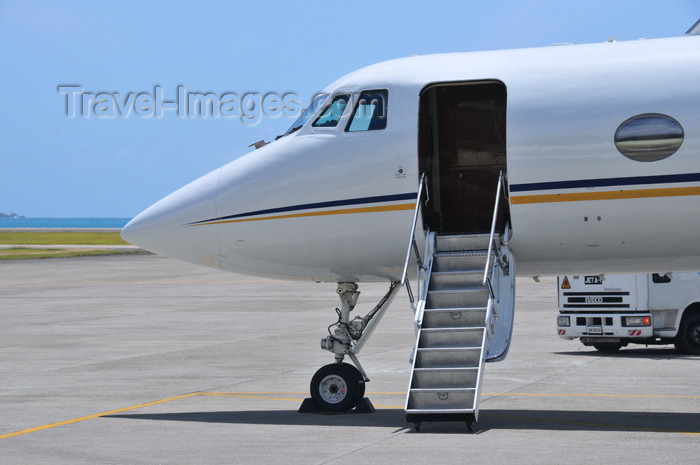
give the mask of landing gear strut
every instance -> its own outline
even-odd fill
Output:
[[[363,398],[365,391],[365,385],[369,378],[357,359],[357,355],[388,307],[400,287],[398,282],[392,282],[388,291],[373,310],[363,317],[357,316],[350,321],[350,315],[356,304],[360,294],[356,282],[338,283],[337,292],[342,304],[336,311],[339,320],[329,327],[329,336],[321,340],[321,348],[329,351],[335,354],[335,363],[327,365],[319,369],[312,378],[310,386],[311,400],[320,411],[335,412],[349,411],[357,406]],[[343,362],[346,355],[352,360],[355,366]]]

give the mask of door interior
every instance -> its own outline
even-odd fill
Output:
[[[481,234],[490,232],[497,187],[499,172],[506,174],[506,86],[500,81],[433,83],[422,90],[420,97],[419,124],[419,165],[421,172],[426,173],[430,201],[423,211],[424,225],[441,234]],[[496,228],[502,232],[508,219],[508,202],[501,197]]]

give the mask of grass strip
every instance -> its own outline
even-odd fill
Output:
[[[87,256],[106,255],[124,254],[145,253],[145,251],[138,249],[92,249],[88,247],[84,248],[69,249],[55,248],[41,248],[43,249],[17,247],[6,249],[0,249],[0,260],[36,259],[55,258],[63,258]]]
[[[128,243],[122,239],[118,232],[114,231],[6,231],[0,231],[0,244],[19,245],[54,245],[58,244],[73,245],[127,245]]]

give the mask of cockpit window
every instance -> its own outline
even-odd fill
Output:
[[[353,116],[345,131],[353,132],[357,131],[380,130],[386,128],[387,123],[388,97],[388,90],[371,90],[362,92],[355,107]]]
[[[349,95],[339,95],[334,98],[332,102],[315,121],[312,126],[317,127],[336,127],[347,105],[349,99]]]
[[[295,121],[283,135],[278,137],[282,137],[289,134],[290,134],[300,129],[310,118],[315,112],[323,103],[328,96],[327,94],[318,94]]]

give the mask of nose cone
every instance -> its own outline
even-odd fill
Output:
[[[219,241],[215,225],[201,225],[196,223],[216,218],[216,204],[217,186],[220,169],[217,169],[185,186],[157,202],[132,219],[121,231],[121,236],[128,242],[150,251],[170,257],[218,268]]]

